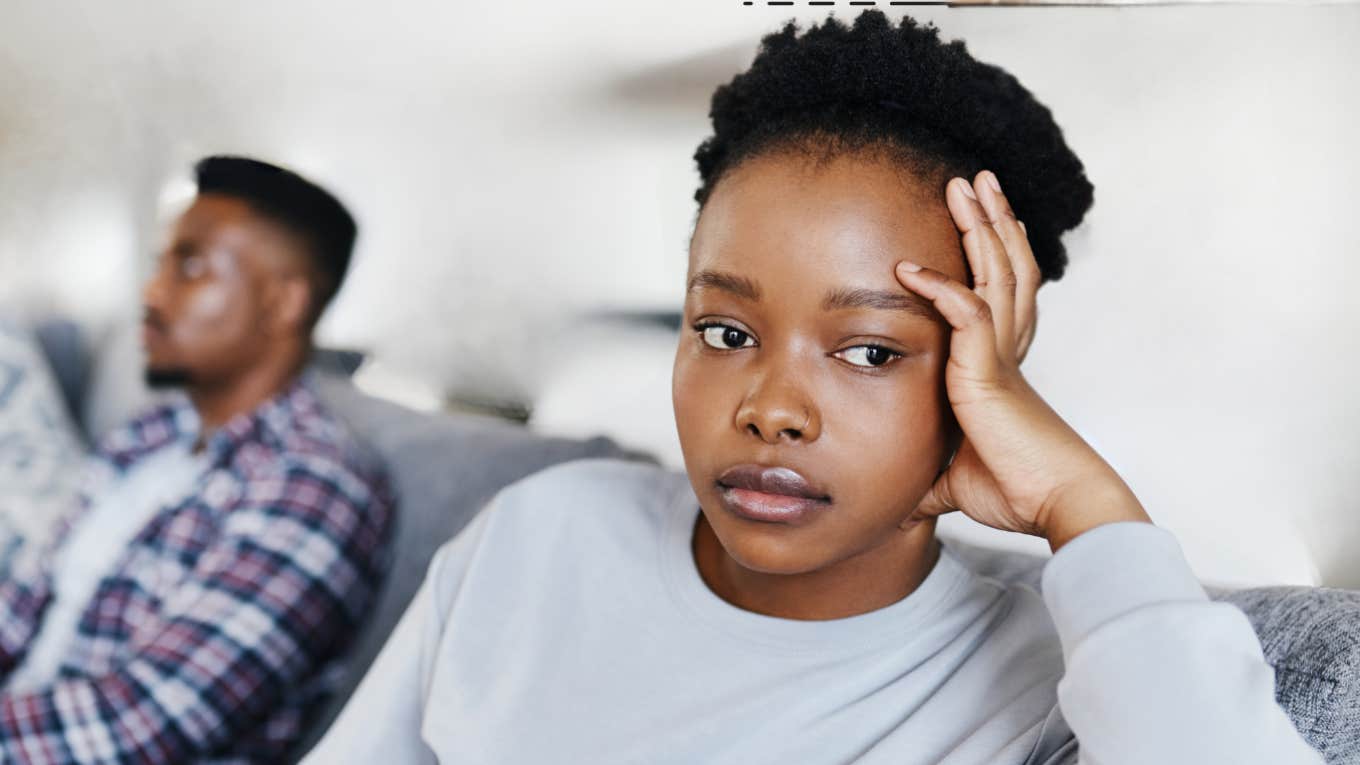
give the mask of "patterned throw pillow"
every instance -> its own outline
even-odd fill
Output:
[[[75,501],[84,455],[83,446],[64,404],[62,394],[35,340],[23,323],[0,314],[0,571],[7,570],[10,557],[22,542],[34,549],[49,539],[56,521]]]

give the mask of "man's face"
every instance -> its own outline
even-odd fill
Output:
[[[955,426],[944,389],[944,371],[949,349],[949,327],[927,302],[904,289],[893,276],[896,262],[908,259],[967,282],[962,244],[945,204],[943,186],[926,188],[891,162],[852,154],[818,165],[795,155],[775,154],[750,159],[721,180],[701,213],[692,242],[683,331],[673,370],[673,402],[686,469],[707,521],[729,555],[748,570],[787,574],[811,572],[867,552],[894,538],[948,460]],[[802,500],[770,495],[805,494]]]
[[[255,213],[246,201],[224,195],[204,194],[174,223],[168,243],[144,292],[143,341],[147,358],[147,379],[153,385],[219,386],[232,383],[277,350],[273,345],[284,328],[280,313],[286,289],[294,289],[302,274],[297,242],[286,230]]]

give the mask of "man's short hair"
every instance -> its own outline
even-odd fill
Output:
[[[198,192],[228,195],[245,201],[258,213],[285,227],[304,240],[314,268],[313,295],[310,323],[314,323],[339,289],[349,265],[357,232],[357,225],[351,214],[334,195],[293,172],[259,160],[236,156],[209,156],[197,162],[194,169]]]

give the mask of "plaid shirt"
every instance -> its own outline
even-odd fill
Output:
[[[0,692],[0,763],[259,763],[280,761],[303,734],[309,715],[337,679],[338,661],[372,602],[381,574],[394,508],[384,475],[346,436],[343,429],[321,406],[303,379],[250,413],[234,418],[212,434],[206,444],[209,466],[186,501],[160,509],[132,540],[85,609],[56,681],[31,692]],[[49,549],[21,564],[0,587],[0,677],[11,673],[36,635],[51,595],[53,554],[101,488],[147,455],[196,431],[196,414],[184,405],[161,408],[109,435],[92,460],[81,508]]]

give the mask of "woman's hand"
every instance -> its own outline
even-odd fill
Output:
[[[1045,537],[1054,551],[1086,529],[1114,521],[1150,521],[1140,504],[1115,471],[1041,399],[1019,372],[1019,366],[1033,338],[1036,321],[1036,295],[1041,276],[1022,224],[1016,219],[992,172],[982,171],[973,183],[955,177],[946,188],[946,201],[959,231],[974,281],[973,289],[939,272],[904,262],[897,265],[896,277],[904,287],[930,300],[952,328],[945,380],[949,402],[965,437],[954,457],[913,514],[915,519],[960,510],[978,522],[995,528]]]

